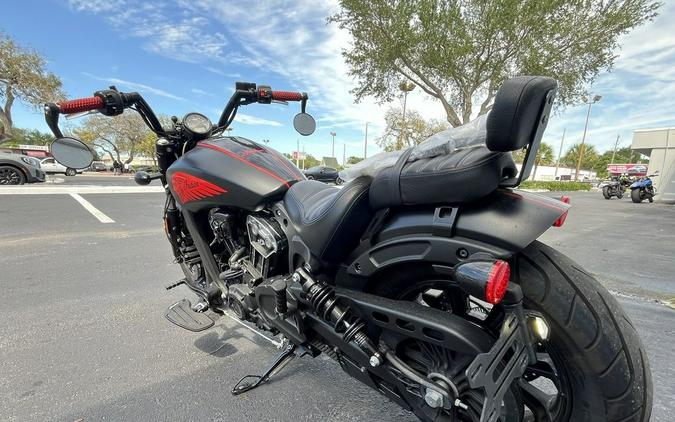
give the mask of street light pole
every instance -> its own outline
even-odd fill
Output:
[[[563,148],[564,140],[565,136],[566,128],[564,128],[563,133],[561,140],[559,152],[558,157],[556,163],[556,167],[554,175],[554,181],[557,177],[557,173],[558,173],[561,156]]]
[[[346,162],[346,145],[347,144],[343,143],[343,167],[345,166]]]
[[[407,98],[408,93],[415,89],[415,84],[409,81],[404,81],[399,84],[399,88],[404,92],[404,97],[402,117],[402,125],[401,132],[399,135],[407,145],[407,133],[405,125]]]
[[[364,151],[364,159],[368,158],[367,157],[367,153],[368,137],[368,126],[369,122],[366,122],[365,127],[365,132]]]
[[[335,158],[335,151],[334,153],[335,145],[335,140],[336,132],[332,131],[331,130],[330,134],[332,137],[332,157]]]
[[[603,97],[599,95],[595,95],[592,101],[587,103],[589,107],[588,108],[582,139],[581,144],[579,150],[579,156],[577,162],[576,170],[575,175],[575,181],[578,181],[579,173],[583,155],[584,151],[585,139],[592,105],[597,102],[599,102]]]

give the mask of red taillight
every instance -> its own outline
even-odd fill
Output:
[[[510,266],[506,261],[500,260],[495,261],[489,274],[487,282],[485,286],[485,298],[488,303],[495,304],[501,302],[506,292],[509,283],[510,275]]]
[[[459,264],[455,267],[455,277],[461,289],[466,293],[492,304],[497,304],[502,300],[505,294],[509,283],[510,273],[510,266],[506,261],[500,260],[478,260],[474,261],[466,261]]]
[[[553,227],[561,227],[564,223],[566,219],[568,214],[568,210],[565,210],[561,216],[557,218],[553,224]],[[568,204],[570,203],[570,200],[568,196],[563,195],[560,199],[561,202]]]

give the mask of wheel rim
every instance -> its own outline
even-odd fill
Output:
[[[21,183],[21,176],[16,169],[6,167],[4,168],[0,168],[0,185],[17,185]]]
[[[526,421],[547,422],[568,420],[571,413],[571,383],[562,355],[551,342],[537,346],[537,362],[526,369],[523,377],[515,387],[519,392],[520,399],[514,397],[510,400],[520,400],[527,409],[522,419]],[[429,280],[415,283],[408,288],[400,292],[394,299],[412,301],[428,306],[421,298],[422,294],[432,288],[451,292],[453,288],[448,288],[449,284],[447,280]],[[499,421],[521,420],[520,415],[503,414]],[[503,410],[516,408],[513,402],[509,403],[506,396]],[[465,413],[460,420],[475,420]],[[488,315],[484,321],[490,320]],[[471,307],[469,312],[474,311]],[[472,318],[472,322],[477,322]]]

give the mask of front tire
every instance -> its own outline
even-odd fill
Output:
[[[549,343],[564,356],[572,388],[571,410],[568,421],[621,421],[646,422],[650,419],[652,403],[652,381],[646,353],[634,327],[615,298],[591,275],[561,253],[541,243],[535,241],[518,255],[515,264],[515,281],[523,288],[525,308],[541,311],[553,331]]]
[[[637,203],[641,203],[643,199],[641,196],[640,191],[640,189],[632,189],[631,194],[631,198],[632,202]]]
[[[71,168],[67,168],[65,172],[65,175],[68,176],[74,176],[78,173],[77,172],[76,170]]]
[[[0,185],[22,185],[26,182],[26,178],[22,171],[14,167],[10,166],[0,166]]]
[[[606,200],[607,200],[611,199],[611,195],[609,193],[609,188],[608,186],[604,186],[602,190],[603,196]]]

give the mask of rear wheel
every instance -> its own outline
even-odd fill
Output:
[[[67,170],[66,168],[65,175],[68,176],[75,176],[77,173],[75,169],[69,168]]]
[[[651,413],[652,395],[651,377],[645,352],[637,333],[617,302],[594,278],[569,259],[553,249],[538,242],[534,242],[514,258],[512,265],[512,281],[519,283],[524,291],[524,308],[540,312],[551,327],[551,339],[537,350],[538,362],[529,367],[520,382],[512,387],[503,404],[502,421],[519,420],[519,412],[524,411],[525,420],[546,421],[648,421]],[[472,319],[472,314],[483,312],[488,315],[485,321],[491,320],[489,314],[498,311],[498,306],[491,310],[458,296],[432,269],[419,267],[414,269],[399,269],[377,283],[374,293],[394,298],[419,301],[430,288],[447,290],[454,298],[453,312],[465,312],[460,309],[462,303],[468,303],[467,319]],[[420,408],[415,412],[426,420],[445,420],[440,417],[430,417],[428,409]],[[459,420],[478,420],[467,414],[460,415]]]
[[[632,189],[631,194],[631,198],[632,202],[637,203],[641,203],[643,199],[641,196],[640,191],[640,189]]]
[[[26,178],[22,171],[14,167],[8,166],[0,166],[0,185],[21,185],[26,182]]]
[[[313,180],[315,179],[314,176],[309,175],[305,177],[309,180]]]

